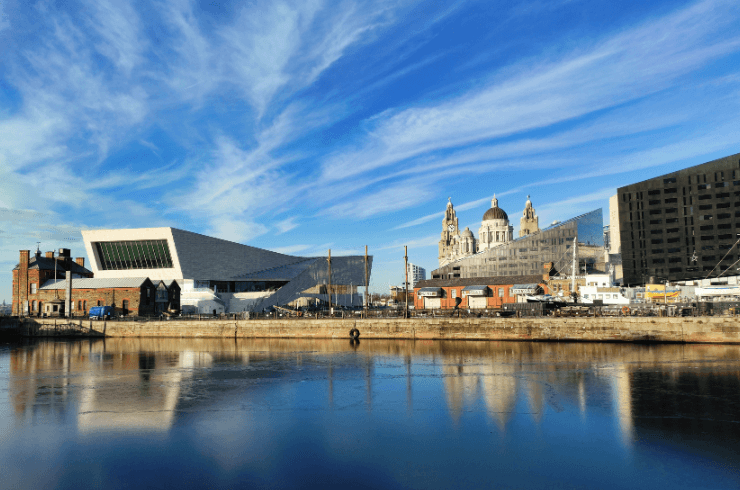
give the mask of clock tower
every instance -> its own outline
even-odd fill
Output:
[[[448,198],[448,202],[442,223],[443,229],[441,235],[441,239],[439,243],[439,262],[440,268],[451,261],[456,259],[458,254],[460,238],[460,233],[458,227],[458,220],[453,206],[451,202],[451,198]]]

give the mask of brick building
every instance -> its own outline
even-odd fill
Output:
[[[91,306],[112,306],[116,315],[154,315],[160,313],[166,309],[163,304],[157,309],[157,298],[158,288],[167,288],[163,282],[157,281],[157,286],[148,278],[85,278],[72,281],[71,310],[71,316],[86,316]],[[66,285],[66,280],[48,281],[41,287],[37,296],[39,304],[33,301],[31,315],[62,316]],[[170,300],[179,306],[179,287],[176,282],[172,280]]]
[[[19,263],[13,270],[12,299],[12,315],[24,314],[29,315],[34,302],[40,301],[39,290],[45,282],[55,279],[63,279],[67,271],[71,272],[73,278],[88,278],[93,277],[93,273],[85,267],[85,259],[81,257],[72,260],[69,249],[59,249],[59,255],[55,256],[54,251],[46,252],[43,256],[38,249],[32,257],[29,250],[21,250]]]
[[[514,303],[524,301],[525,296],[535,294],[549,294],[549,288],[542,275],[525,275],[521,276],[508,276],[490,277],[433,279],[421,281],[414,287],[414,309],[453,309],[460,299],[459,307],[467,309],[492,309],[501,308],[504,303]]]

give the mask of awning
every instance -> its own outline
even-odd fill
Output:
[[[485,285],[472,285],[470,286],[466,286],[462,291],[463,296],[488,296],[488,292],[489,288]]]
[[[539,286],[538,284],[514,284],[508,293],[511,295],[532,295],[537,293]]]
[[[438,287],[425,287],[418,290],[418,296],[427,297],[442,297],[442,289]]]

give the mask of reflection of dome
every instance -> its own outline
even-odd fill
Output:
[[[494,197],[492,200],[492,207],[486,211],[482,219],[483,221],[492,220],[504,220],[508,221],[508,216],[505,211],[498,207],[498,202],[494,193]]]
[[[470,231],[469,227],[466,227],[464,231],[460,234],[464,237],[473,237],[473,235],[472,231]]]

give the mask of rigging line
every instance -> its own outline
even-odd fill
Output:
[[[721,277],[723,274],[729,270],[734,266],[740,262],[740,257],[739,259],[729,266],[721,273],[717,276],[717,278]]]
[[[738,238],[738,239],[733,245],[720,260],[709,273],[705,278],[705,279],[709,278],[711,274],[717,267],[721,262],[735,247],[739,242],[740,244],[740,238]]]

